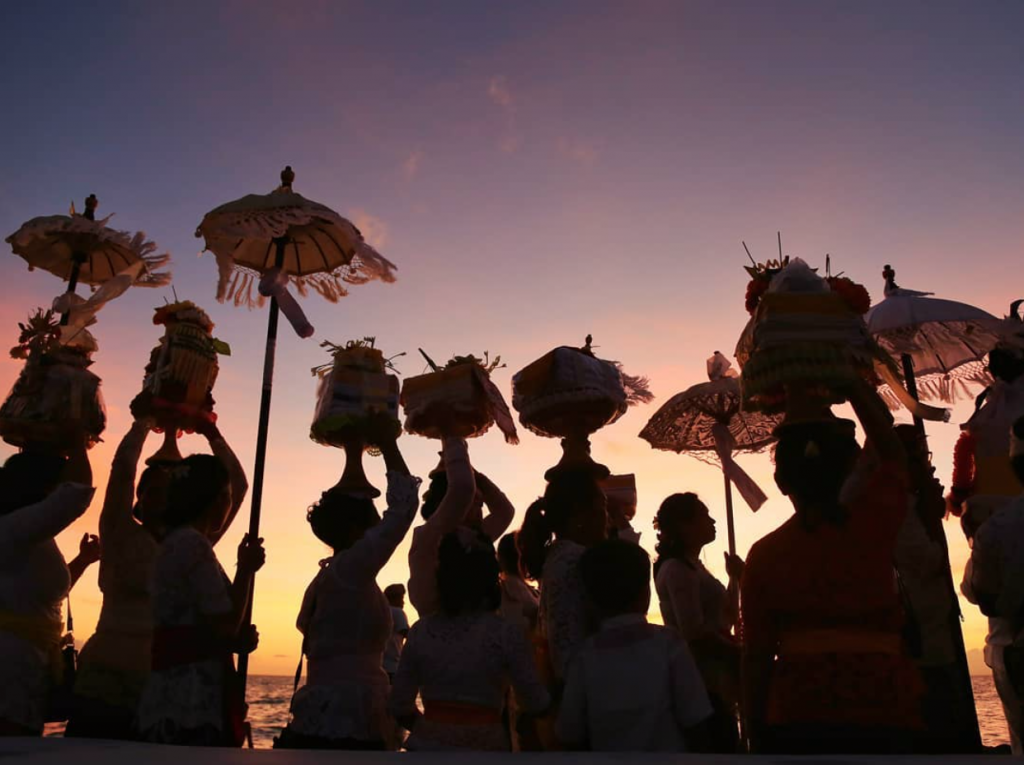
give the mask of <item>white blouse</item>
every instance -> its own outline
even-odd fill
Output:
[[[29,618],[53,624],[60,624],[62,602],[70,588],[70,573],[54,538],[85,512],[92,500],[94,488],[65,482],[39,503],[21,508],[0,517],[0,617]],[[50,653],[4,629],[0,626],[0,719],[34,730],[42,731],[50,669]]]
[[[699,560],[682,560],[673,558],[664,561],[659,568],[655,583],[663,620],[666,626],[673,628],[683,639],[692,640],[711,634],[727,634],[731,628],[732,615],[726,587],[713,576]]]
[[[309,662],[307,683],[294,697],[291,707],[293,718],[289,726],[296,733],[333,739],[353,738],[366,741],[379,741],[385,739],[387,722],[386,705],[389,681],[382,667],[383,654],[392,634],[393,625],[390,606],[376,582],[377,575],[405,536],[417,511],[419,478],[388,472],[387,509],[381,521],[351,547],[333,555],[307,588],[297,622],[298,629],[305,635],[305,647]]]
[[[509,751],[510,744],[502,725],[456,724],[429,720],[431,702],[463,704],[498,711],[503,709],[509,685],[514,688],[519,709],[529,713],[539,713],[547,708],[551,698],[539,679],[528,644],[521,630],[492,612],[450,616],[439,613],[421,620],[412,627],[403,651],[391,696],[390,709],[397,718],[416,714],[416,697],[420,694],[429,716],[419,719],[407,743],[409,750],[463,749]]]
[[[587,548],[574,542],[566,540],[557,540],[549,547],[543,568],[540,589],[539,625],[541,633],[547,641],[552,668],[557,678],[564,679],[571,660],[589,634],[584,586],[579,570],[579,561]]]

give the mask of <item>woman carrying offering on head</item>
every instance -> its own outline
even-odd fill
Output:
[[[135,725],[141,738],[157,743],[200,746],[239,746],[243,740],[245,715],[244,690],[237,681],[232,654],[253,651],[259,639],[254,626],[246,630],[244,623],[253,577],[266,561],[261,539],[252,540],[246,535],[239,546],[236,577],[230,581],[214,554],[210,538],[216,536],[233,503],[231,478],[222,461],[215,456],[190,455],[171,469],[162,521],[164,533],[156,559],[152,593],[154,616],[151,672],[140,701]]]
[[[382,664],[385,650],[393,636],[392,608],[375,580],[405,536],[417,512],[419,479],[411,476],[393,437],[379,445],[387,470],[387,509],[381,519],[371,499],[345,492],[340,486],[325,493],[307,514],[314,534],[333,550],[306,591],[296,625],[303,634],[303,650],[308,659],[308,683],[295,694],[291,706],[292,719],[275,746],[279,748],[309,748],[363,750],[386,750],[391,726],[386,709],[390,682]]]
[[[134,736],[133,723],[138,703],[150,673],[153,624],[152,580],[162,534],[162,516],[173,462],[153,462],[143,470],[136,487],[137,466],[145,443],[155,424],[151,418],[142,416],[135,420],[115,452],[99,522],[100,538],[104,548],[99,577],[103,603],[96,631],[82,649],[75,688],[77,699],[64,736],[127,739]],[[231,504],[214,510],[222,515],[207,522],[209,544],[215,545],[226,532],[242,504],[248,488],[244,470],[213,421],[202,420],[198,431],[208,440],[213,455],[221,461],[231,478]]]
[[[515,512],[514,508],[502,491],[484,475],[471,468],[466,439],[448,436],[442,440],[442,454],[443,468],[432,473],[430,486],[424,494],[421,514],[426,522],[414,530],[409,555],[410,577],[408,591],[409,599],[421,617],[436,612],[440,607],[436,584],[439,544],[445,536],[460,527],[480,530],[492,543],[497,541],[512,522]],[[489,515],[483,516],[482,509],[486,505]]]
[[[866,434],[867,447],[863,455],[854,437],[854,422],[832,418],[826,409],[808,417],[791,416],[777,430],[775,482],[794,504],[795,516],[751,547],[742,581],[742,629],[746,716],[755,752],[812,753],[886,753],[911,751],[914,738],[922,728],[919,707],[922,683],[903,638],[904,616],[892,568],[897,536],[908,509],[908,480],[905,456],[884,403],[865,381],[855,380],[846,392]],[[795,403],[807,398],[789,385],[786,399]]]
[[[548,708],[550,697],[537,675],[527,640],[519,627],[506,621],[497,613],[501,600],[498,564],[492,544],[482,532],[461,528],[443,538],[438,555],[437,590],[442,610],[417,622],[410,631],[391,693],[390,708],[398,723],[411,732],[406,745],[409,750],[424,751],[437,750],[508,751],[511,744],[501,716],[510,685],[514,690],[521,718],[541,714]],[[423,699],[423,714],[416,708],[417,695]]]
[[[85,513],[94,493],[84,434],[73,446],[68,459],[46,453],[24,452],[11,456],[0,470],[0,688],[0,736],[40,736],[45,722],[48,690],[59,680],[63,665],[61,650],[62,629],[61,606],[76,578],[84,569],[83,560],[70,571],[54,537]]]

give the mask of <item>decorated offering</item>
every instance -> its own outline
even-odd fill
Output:
[[[608,469],[590,460],[588,436],[620,418],[632,404],[650,401],[653,397],[647,388],[647,379],[624,375],[617,363],[598,359],[592,351],[592,339],[589,335],[583,348],[564,346],[554,349],[513,376],[513,405],[520,414],[520,421],[527,429],[541,436],[563,439],[564,457],[557,468],[562,469],[573,467],[591,470],[600,476],[608,476]]]
[[[157,308],[152,323],[165,326],[165,334],[153,351],[145,372],[143,390],[152,394],[152,405],[157,416],[175,420],[182,428],[193,429],[197,420],[214,421],[212,390],[219,370],[218,355],[230,355],[230,349],[226,344],[212,337],[213,323],[205,312],[190,301],[181,301]]]
[[[501,367],[499,355],[492,361],[486,351],[482,360],[474,356],[455,356],[443,367],[438,366],[421,350],[433,372],[407,379],[402,387],[401,402],[406,413],[405,429],[411,433],[438,439],[450,436],[469,438],[482,435],[496,423],[509,444],[518,444],[518,438],[511,414],[499,390],[490,379],[490,373]]]
[[[313,369],[313,374],[319,378],[316,407],[310,433],[311,439],[323,445],[341,447],[355,440],[372,446],[379,441],[374,428],[387,427],[391,438],[402,432],[398,414],[399,388],[397,376],[386,371],[394,368],[389,359],[385,359],[382,352],[374,347],[375,337],[350,341],[343,347],[324,341],[320,346],[327,348],[333,359],[331,363]]]
[[[212,337],[213,323],[203,310],[190,301],[179,301],[156,308],[152,323],[165,326],[164,336],[153,350],[145,371],[142,396],[137,401],[146,413],[154,418],[166,436],[164,445],[148,462],[176,461],[181,459],[176,443],[179,430],[193,431],[216,420],[212,390],[219,370],[218,355],[231,352],[226,344]]]
[[[859,376],[877,385],[874,368],[880,352],[868,333],[863,318],[870,306],[870,297],[863,287],[842,276],[821,277],[801,259],[784,259],[746,268],[752,278],[747,289],[746,306],[752,317],[740,340],[735,354],[742,368],[742,396],[744,410],[779,412],[786,406],[785,390],[787,386],[799,385],[805,395],[823,406],[842,402],[844,398],[836,389]]]
[[[362,465],[363,452],[399,435],[402,427],[398,419],[398,401],[399,389],[397,377],[386,370],[394,369],[390,359],[385,359],[382,352],[374,347],[375,337],[350,341],[342,347],[326,341],[320,344],[330,352],[333,362],[312,369],[313,375],[319,378],[316,409],[310,432],[311,439],[323,445],[343,448],[346,453],[346,466],[340,482],[334,487],[350,494],[374,498],[381,492],[368,481]]]
[[[12,358],[25,360],[25,365],[7,398],[0,409],[0,435],[9,444],[24,448],[62,449],[80,433],[85,433],[90,447],[98,442],[106,424],[105,410],[100,390],[100,378],[88,370],[96,344],[86,330],[81,330],[75,342],[62,342],[59,321],[54,312],[40,309],[25,324],[20,324],[19,344],[11,350]]]

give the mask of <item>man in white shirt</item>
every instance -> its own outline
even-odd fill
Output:
[[[401,584],[391,584],[385,588],[383,593],[389,604],[392,616],[393,626],[392,634],[386,646],[383,657],[382,666],[392,682],[397,671],[403,646],[411,626],[404,611],[404,606],[406,591],[405,586]]]
[[[588,550],[580,560],[580,571],[588,597],[602,623],[598,632],[586,641],[569,666],[557,727],[558,737],[567,748],[627,752],[672,752],[701,751],[707,744],[706,722],[713,712],[705,688],[687,644],[669,628],[648,624],[645,617],[650,604],[650,559],[641,547],[622,540],[608,540]]]
[[[968,600],[978,605],[982,612],[989,617],[989,633],[986,639],[985,660],[991,668],[1010,731],[1012,752],[1016,755],[1023,754],[1022,737],[1024,729],[1024,673],[1021,660],[1024,656],[1024,492],[1015,499],[999,508],[977,530],[961,588]],[[1014,423],[1010,438],[1010,457],[1013,470],[1024,484],[1024,417]]]

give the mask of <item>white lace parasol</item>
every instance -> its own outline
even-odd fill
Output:
[[[997,342],[1000,322],[996,317],[979,308],[963,303],[931,297],[932,293],[902,289],[895,284],[895,271],[887,265],[883,273],[886,280],[885,298],[871,309],[865,317],[869,331],[881,347],[898,359],[908,354],[913,363],[919,399],[950,403],[972,396],[971,387],[984,387],[992,382],[983,360]],[[880,392],[891,406],[897,404],[891,392],[884,389]]]
[[[99,286],[141,262],[143,266],[134,284],[139,286],[161,287],[169,283],[171,275],[155,270],[166,265],[169,260],[168,254],[155,254],[156,246],[146,240],[143,232],[133,236],[106,225],[111,216],[98,220],[94,220],[94,212],[98,202],[93,194],[86,201],[86,213],[79,215],[72,210],[70,215],[58,215],[37,217],[28,221],[6,239],[13,251],[28,263],[30,270],[40,268],[53,274],[66,281],[79,281],[94,286]]]
[[[205,248],[215,254],[220,274],[217,295],[219,301],[231,300],[237,305],[261,305],[265,296],[252,293],[258,277],[276,267],[277,243],[285,241],[281,270],[302,296],[313,289],[333,303],[348,293],[345,285],[358,285],[374,280],[393,282],[396,267],[365,242],[359,229],[332,209],[299,195],[292,190],[294,172],[288,166],[281,174],[282,185],[267,195],[249,195],[220,206],[206,214],[196,231],[196,236],[205,239]]]
[[[773,430],[781,422],[782,416],[742,411],[739,380],[729,361],[718,351],[708,362],[709,382],[697,384],[674,396],[653,415],[640,434],[653,448],[687,454],[708,464],[721,465],[715,438],[715,426],[726,425],[735,443],[734,450],[759,453],[774,441]]]

